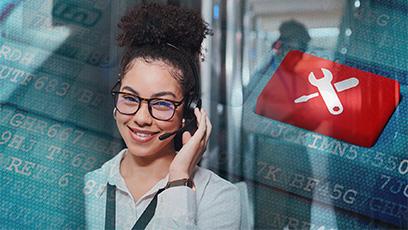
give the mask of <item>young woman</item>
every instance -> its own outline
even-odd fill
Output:
[[[200,108],[200,91],[197,66],[203,39],[210,34],[210,30],[197,12],[172,6],[162,6],[155,3],[134,8],[123,17],[118,25],[122,32],[118,37],[119,45],[125,48],[125,53],[122,59],[120,78],[112,93],[115,98],[114,115],[118,129],[127,147],[98,169],[85,175],[85,204],[86,226],[90,229],[165,229],[240,229],[240,199],[238,189],[232,184],[206,169],[200,168],[197,164],[206,148],[211,131],[211,123],[205,110]],[[195,133],[186,132],[193,126],[197,126]],[[180,150],[177,146],[177,138],[182,138]]]

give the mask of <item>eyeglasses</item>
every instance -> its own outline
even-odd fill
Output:
[[[118,112],[122,114],[129,115],[133,115],[137,113],[143,101],[146,101],[148,105],[148,109],[151,116],[157,120],[166,121],[170,120],[174,115],[177,107],[181,105],[184,99],[184,98],[180,101],[174,101],[166,99],[158,98],[152,98],[148,99],[144,98],[128,93],[124,92],[112,91],[112,95],[114,98],[115,106]]]

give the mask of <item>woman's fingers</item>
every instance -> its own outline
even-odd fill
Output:
[[[187,131],[185,132],[183,132],[182,137],[182,142],[184,146],[190,139],[191,137],[191,134]]]
[[[201,149],[205,147],[208,141],[208,140],[211,130],[212,127],[207,114],[205,110],[196,108],[194,111],[195,115],[197,119],[197,123],[198,127],[196,131],[193,135],[193,136],[189,135],[185,137],[183,133],[183,145],[185,144],[191,139],[192,143],[190,144],[195,145],[196,145],[197,148]],[[197,144],[192,144],[195,143]]]
[[[209,141],[210,133],[211,135],[212,126],[210,121],[208,115],[205,116],[206,121],[206,125],[205,136],[204,134],[201,141],[201,145],[202,151],[201,156],[204,153],[207,148],[207,146]]]
[[[211,124],[207,121],[209,121],[206,113],[204,109],[200,110],[196,108],[194,111],[197,121],[198,127],[196,131],[192,136],[189,132],[183,132],[182,137],[183,147],[178,153],[170,166],[170,171],[175,172],[180,172],[184,173],[186,172],[191,173],[195,166],[198,162],[206,148],[208,137],[207,128],[209,127],[209,133],[211,130]]]
[[[207,113],[203,108],[202,110],[202,114],[203,118],[202,116],[204,132],[202,137],[200,138],[205,141],[206,138],[205,138],[207,134],[207,129],[208,123],[207,125],[208,117]]]
[[[197,118],[198,129],[197,129],[192,138],[194,138],[198,141],[202,141],[201,140],[205,134],[206,126],[206,118],[205,120],[206,115],[204,110],[202,108],[201,111],[197,108],[195,110],[195,114]]]
[[[200,154],[195,155],[194,159],[197,163],[201,158],[207,147],[208,143],[209,137],[211,133],[212,126],[207,114],[205,110],[203,108],[202,113],[202,117],[204,121],[200,121],[204,123],[205,123],[204,129],[205,131],[201,137],[200,144],[200,148],[199,152]]]
[[[194,113],[197,119],[197,123],[198,127],[195,133],[192,135],[188,132],[184,132],[182,135],[183,148],[179,152],[176,158],[179,160],[174,164],[176,168],[184,168],[187,166],[190,170],[195,167],[195,166],[201,158],[206,149],[208,142],[209,136],[211,132],[212,126],[205,110],[201,109],[202,110],[195,108]],[[183,161],[185,163],[179,163]]]
[[[194,113],[196,117],[197,124],[197,128],[198,128],[201,122],[201,113],[199,109],[197,108],[195,108],[194,111]]]
[[[205,142],[207,145],[212,129],[212,125],[210,121],[208,115],[206,118],[207,129],[206,127],[206,135]]]

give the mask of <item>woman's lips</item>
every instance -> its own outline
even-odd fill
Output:
[[[134,141],[138,142],[139,143],[144,143],[148,142],[154,138],[159,132],[154,132],[145,130],[141,130],[134,128],[132,128],[128,126],[130,135]]]

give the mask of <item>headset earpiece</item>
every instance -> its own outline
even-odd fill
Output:
[[[194,112],[195,108],[197,108],[201,109],[202,102],[201,99],[196,96],[195,98],[193,97],[189,97],[189,100],[187,105],[186,108],[184,117],[187,119],[190,119],[195,118]]]

